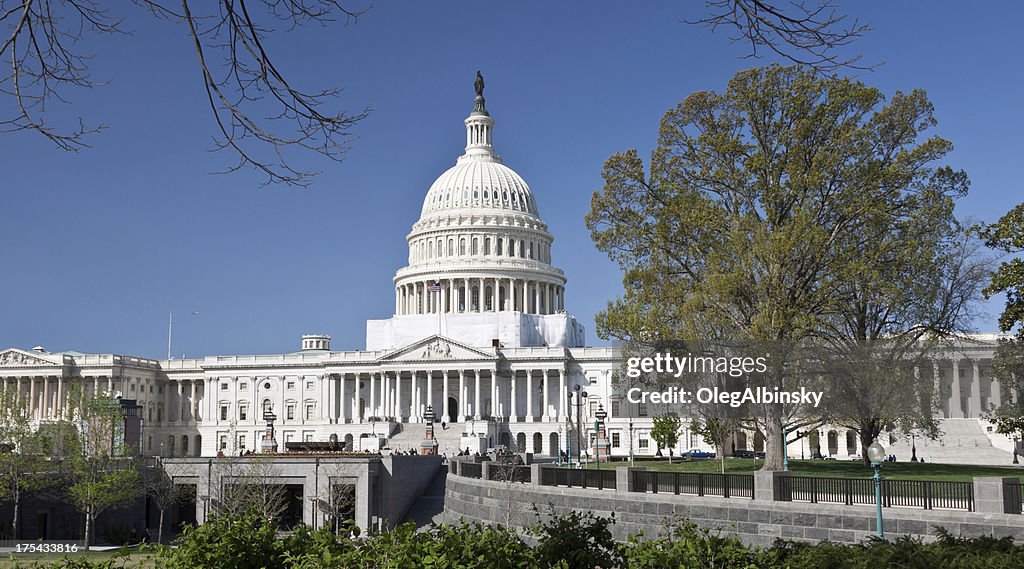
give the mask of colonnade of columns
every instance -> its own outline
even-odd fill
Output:
[[[412,314],[422,314],[513,311],[534,314],[551,314],[564,310],[564,286],[544,281],[524,279],[480,277],[461,277],[402,284],[396,287],[395,313],[399,315]],[[440,285],[439,291],[430,290],[435,283]]]
[[[328,388],[328,417],[331,423],[367,422],[373,417],[401,422],[424,422],[428,405],[432,407],[436,418],[441,421],[479,420],[485,417],[503,418],[509,421],[564,421],[567,414],[566,375],[563,369],[515,370],[508,374],[497,373],[492,369],[469,370],[429,370],[395,371],[330,374]]]

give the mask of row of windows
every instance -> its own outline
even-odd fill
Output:
[[[296,416],[297,403],[291,403],[289,402],[285,404],[285,414],[283,419],[288,420],[294,420]],[[249,405],[244,403],[238,405],[238,420],[245,421],[249,419]],[[306,421],[315,419],[315,403],[306,403],[304,407]],[[225,421],[229,420],[230,410],[230,405],[222,403],[220,406],[220,420]],[[269,400],[264,400],[262,408],[264,413],[273,410],[273,403]]]
[[[461,203],[465,203],[469,202],[471,194],[473,200],[490,200],[496,202],[501,202],[514,208],[529,211],[531,204],[531,197],[523,192],[509,192],[505,189],[500,193],[496,190],[481,189],[475,188],[470,195],[470,190],[466,189],[462,190],[462,198]],[[431,199],[432,205],[436,207],[443,205],[448,206],[452,205],[453,192],[449,189],[445,194],[435,193]],[[457,199],[460,193],[456,190],[453,196]]]
[[[238,391],[248,391],[249,382],[245,381],[238,382]],[[290,380],[286,382],[286,390],[294,390],[296,387],[296,382]],[[311,390],[315,389],[315,381],[306,381],[305,388],[307,390]],[[230,388],[230,382],[221,382],[220,387],[221,391],[228,391]],[[264,384],[264,389],[271,389],[271,385],[269,382]]]
[[[442,238],[420,240],[412,245],[410,262],[467,255],[502,256],[511,258],[534,259],[550,264],[550,245],[542,242],[529,241],[498,237],[493,239],[489,237],[482,238],[474,237],[470,239],[463,237],[458,240],[457,247],[455,238],[449,238],[445,248],[445,242]]]

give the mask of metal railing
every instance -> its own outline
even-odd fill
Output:
[[[641,492],[683,494],[702,496],[710,496],[754,498],[754,475],[733,474],[644,471],[634,472],[634,491]]]
[[[550,468],[541,468],[541,485],[604,489],[616,489],[616,471],[608,469],[604,470],[584,469]]]
[[[481,478],[482,472],[482,466],[480,463],[468,462],[462,462],[459,467],[460,475],[464,477],[477,479]]]
[[[489,480],[496,481],[523,483],[531,483],[531,471],[529,466],[522,466],[491,463],[488,470]]]
[[[886,507],[910,507],[926,509],[946,509],[974,511],[973,482],[905,480],[882,479],[882,505]],[[851,505],[873,505],[875,501],[874,479],[868,478],[844,478],[789,476],[776,479],[776,496],[783,501],[798,501],[846,504]]]

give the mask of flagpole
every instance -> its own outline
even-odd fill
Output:
[[[169,312],[168,335],[167,359],[170,360],[172,351],[172,336],[173,316],[173,312]]]

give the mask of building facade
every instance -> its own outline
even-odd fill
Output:
[[[392,318],[366,322],[366,350],[334,351],[327,335],[303,335],[299,351],[274,355],[231,355],[184,359],[154,360],[123,355],[12,349],[0,352],[0,390],[14,390],[40,422],[56,420],[72,385],[90,395],[119,396],[139,402],[142,419],[142,451],[148,455],[196,457],[256,450],[266,428],[265,414],[273,412],[278,442],[339,441],[359,450],[366,439],[385,439],[392,448],[414,447],[423,431],[408,426],[425,422],[429,409],[445,427],[438,431],[441,452],[457,452],[471,439],[483,446],[503,446],[547,456],[575,447],[576,416],[589,432],[600,404],[608,411],[607,430],[611,455],[651,455],[657,450],[649,435],[654,409],[617,399],[613,383],[618,351],[610,347],[586,347],[583,327],[566,310],[566,277],[553,263],[553,237],[540,216],[534,194],[519,174],[503,164],[493,145],[494,124],[480,89],[467,119],[465,152],[427,190],[420,217],[408,235],[409,261],[393,278],[395,306]],[[976,336],[954,353],[937,355],[930,373],[946,397],[943,418],[969,419],[976,442],[991,437],[990,446],[1013,444],[988,435],[979,419],[983,410],[1005,397],[988,374],[996,336]],[[844,431],[822,432],[821,446],[839,455],[856,447]],[[679,448],[708,447],[685,426]],[[739,432],[733,446],[758,450],[756,440]],[[803,447],[793,443],[790,456],[803,455]]]

